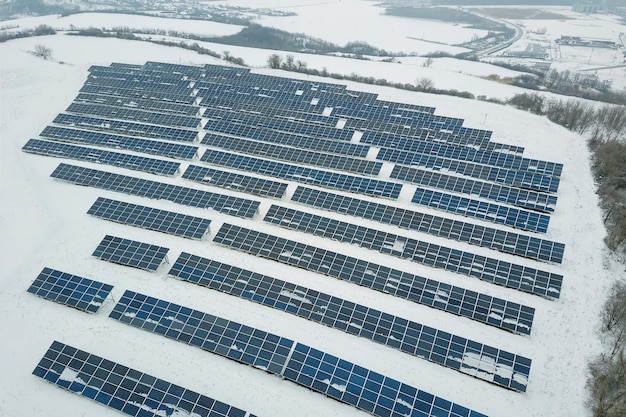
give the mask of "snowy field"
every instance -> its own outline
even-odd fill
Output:
[[[367,226],[555,272],[565,276],[561,299],[552,301],[400,260],[357,247],[306,236],[266,224],[261,219],[273,201],[261,198],[260,214],[253,220],[242,220],[214,212],[67,184],[48,177],[61,160],[22,153],[21,148],[68,106],[86,78],[88,65],[153,60],[177,63],[214,63],[218,61],[182,50],[122,40],[58,37],[21,40],[0,45],[2,88],[0,170],[0,219],[2,264],[0,302],[5,342],[0,346],[0,355],[7,359],[0,380],[0,415],[93,416],[113,413],[95,402],[71,395],[29,374],[54,339],[119,362],[262,416],[362,416],[362,412],[260,371],[159,336],[125,326],[106,317],[115,304],[110,300],[93,316],[30,295],[25,291],[44,265],[114,285],[113,297],[116,301],[127,288],[266,330],[320,349],[488,415],[507,417],[584,416],[584,384],[587,359],[599,351],[596,332],[598,314],[606,288],[619,269],[605,255],[602,240],[604,233],[590,172],[587,148],[582,138],[542,118],[501,106],[443,96],[410,93],[379,87],[349,84],[350,88],[379,93],[381,98],[437,107],[437,114],[465,118],[464,126],[493,130],[493,141],[527,147],[524,156],[564,163],[558,203],[545,238],[567,244],[562,266],[539,263],[364,220],[356,221]],[[89,256],[106,233],[168,247],[170,266],[182,250],[236,265],[332,294],[533,359],[527,393],[519,394],[365,340],[271,309],[166,277],[168,264],[153,274],[104,262]],[[485,325],[333,279],[220,247],[210,241],[223,221],[298,240],[521,303],[537,308],[531,337],[510,334]],[[99,196],[210,218],[212,234],[200,243],[92,218],[85,212]],[[67,64],[39,60],[28,53],[37,42],[51,46],[57,59]],[[410,191],[405,190],[396,205],[444,216],[452,216],[410,204]],[[100,170],[179,183],[181,179],[169,179],[97,165]],[[484,95],[495,96],[499,84],[489,83],[482,86]],[[234,195],[240,194],[184,182],[185,186]],[[350,217],[322,212],[326,216],[354,222]],[[279,204],[295,208],[303,208],[283,199]],[[262,73],[293,76],[265,69]],[[82,167],[90,164],[69,161]],[[460,218],[478,224],[482,221]],[[292,182],[288,195],[296,188]]]

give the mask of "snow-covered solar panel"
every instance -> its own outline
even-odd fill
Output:
[[[109,316],[124,323],[186,343],[225,357],[266,371],[381,417],[408,415],[428,417],[487,417],[482,414],[453,403],[347,361],[294,341],[244,325],[182,306],[127,290]]]
[[[164,261],[169,250],[168,248],[108,235],[106,235],[94,251],[92,256],[107,261],[150,271],[156,271],[163,261]]]
[[[84,85],[79,91],[82,93],[98,94],[106,96],[128,98],[152,100],[161,100],[167,102],[191,105],[197,102],[197,98],[191,95],[191,90],[186,94],[177,94],[160,91],[154,91],[130,89],[126,88],[106,86],[96,85]]]
[[[384,197],[393,199],[397,198],[402,188],[401,184],[391,182],[321,170],[285,163],[220,151],[207,149],[200,160],[211,164],[281,178],[299,182],[311,184],[369,195]]]
[[[99,197],[90,208],[87,213],[99,218],[148,229],[193,239],[200,239],[208,233],[211,220],[169,211]]]
[[[350,173],[374,176],[378,175],[382,167],[382,162],[373,161],[352,157],[319,152],[292,147],[268,143],[255,140],[251,140],[221,135],[208,134],[203,138],[202,143],[208,146],[276,160],[302,164],[312,166],[333,169]]]
[[[381,161],[392,162],[399,164],[407,165],[414,168],[427,168],[433,170],[445,172],[451,172],[459,175],[511,186],[542,192],[555,193],[557,192],[560,181],[558,177],[544,175],[523,171],[491,166],[469,162],[450,159],[430,155],[416,154],[410,154],[407,159],[405,154],[399,154],[390,149],[381,149],[376,158]]]
[[[175,143],[164,142],[155,140],[109,134],[95,131],[52,126],[47,126],[40,134],[40,136],[58,141],[91,145],[126,150],[168,157],[178,159],[189,160],[194,158],[198,150],[198,147]]]
[[[133,177],[65,164],[60,164],[51,175],[51,177],[69,182],[74,184],[87,186],[155,199],[162,199],[193,207],[204,208],[210,208],[220,212],[239,217],[250,218],[254,217],[260,204],[258,201],[251,200],[179,186]]]
[[[73,102],[81,103],[94,104],[136,109],[147,111],[153,111],[159,113],[167,113],[188,116],[197,116],[200,110],[200,106],[187,105],[160,100],[156,100],[129,98],[83,93],[79,93]]]
[[[397,226],[404,229],[415,230],[420,232],[463,242],[529,258],[552,262],[561,263],[565,247],[563,243],[555,242],[531,236],[442,217],[373,202],[314,189],[298,186],[290,200],[308,206]]]
[[[27,152],[47,156],[51,156],[65,158],[114,166],[156,174],[170,176],[176,175],[181,163],[115,152],[56,142],[47,141],[36,139],[30,139],[21,150]]]
[[[418,187],[415,192],[411,202],[421,205],[448,212],[476,218],[525,230],[543,233],[547,231],[550,219],[549,215],[529,210],[524,210],[499,204],[491,203],[458,195],[420,188]]]
[[[213,417],[256,417],[251,414],[222,402],[123,365],[54,340],[32,374],[69,391],[107,406],[133,417],[190,416]]]
[[[193,117],[173,114],[162,113],[158,113],[148,110],[148,111],[133,109],[121,106],[117,107],[102,105],[78,103],[74,102],[69,105],[65,112],[122,120],[128,120],[143,123],[188,128],[195,128],[199,127],[201,119],[197,117]]]
[[[40,297],[90,313],[96,313],[102,304],[109,295],[113,286],[86,278],[45,267],[30,286],[27,291]]]
[[[275,181],[224,171],[194,165],[190,165],[183,174],[182,178],[208,185],[245,192],[251,194],[279,199],[283,197],[287,188],[287,184]]]
[[[553,212],[558,198],[554,195],[527,190],[514,187],[494,184],[489,182],[481,181],[414,168],[396,165],[390,175],[390,178],[414,184],[470,195],[476,195],[493,201],[511,204],[519,207],[547,212]]]
[[[245,228],[224,223],[215,236],[214,242],[248,253],[350,282],[469,318],[484,323],[523,334],[530,334],[534,313],[533,308],[502,300],[454,286],[339,253]],[[532,283],[524,283],[524,288],[530,291],[533,287]]]
[[[269,306],[348,333],[374,341],[417,357],[421,357],[438,364],[517,391],[525,391],[530,371],[530,359],[452,334],[321,292],[233,266],[183,252],[171,268],[169,274],[180,279]]]
[[[138,123],[107,118],[91,117],[61,113],[54,119],[53,123],[61,125],[84,128],[88,128],[94,130],[102,131],[163,140],[170,140],[180,142],[192,142],[198,137],[198,132],[194,130],[182,129],[175,128],[150,124]]]

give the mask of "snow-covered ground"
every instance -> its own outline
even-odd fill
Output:
[[[0,312],[3,341],[0,345],[3,370],[0,376],[0,416],[97,416],[113,413],[99,404],[63,391],[29,374],[54,339],[127,365],[262,416],[364,416],[362,412],[265,373],[186,345],[117,323],[107,317],[114,304],[111,299],[93,316],[25,293],[32,281],[45,266],[115,285],[112,296],[116,301],[127,288],[266,330],[325,351],[493,417],[584,417],[586,361],[600,350],[595,331],[606,288],[621,269],[606,256],[602,240],[604,232],[589,166],[589,155],[584,139],[542,118],[499,105],[444,96],[411,93],[388,88],[350,83],[348,87],[379,93],[381,98],[437,107],[437,114],[465,118],[464,126],[493,130],[493,141],[526,147],[525,156],[564,163],[558,203],[545,238],[567,244],[563,265],[544,264],[359,219],[328,213],[324,215],[488,256],[493,256],[564,275],[561,299],[552,301],[394,258],[365,249],[296,233],[266,224],[261,219],[274,201],[253,197],[263,203],[255,220],[241,220],[219,213],[53,181],[48,177],[61,160],[22,153],[21,148],[29,138],[36,137],[75,97],[92,64],[107,65],[111,62],[143,63],[147,60],[189,64],[215,63],[219,61],[181,49],[114,39],[80,38],[61,35],[0,43],[0,240]],[[365,340],[265,307],[166,277],[169,264],[153,274],[97,260],[90,255],[106,233],[168,247],[170,266],[182,251],[237,265],[341,297],[533,359],[527,393],[519,394]],[[212,237],[224,221],[323,247],[534,307],[537,311],[531,337],[520,336],[344,282],[227,249],[212,243]],[[212,219],[212,235],[199,242],[107,222],[89,216],[85,213],[99,195]],[[511,95],[514,88],[464,75],[473,71],[460,66],[457,72],[421,67],[419,63],[391,64],[312,56],[305,58],[310,66],[328,66],[329,72],[378,74],[390,80],[412,82],[428,73],[437,87],[467,90],[490,97]],[[71,161],[79,165],[234,195],[238,193],[135,172]],[[271,51],[221,46],[261,67]],[[52,48],[55,63],[35,58],[29,53],[40,42]],[[410,203],[410,193],[403,193],[397,206],[451,217]],[[261,73],[298,77],[306,76],[256,68]],[[283,199],[280,205],[304,209]],[[486,224],[481,221],[463,218],[471,223]]]

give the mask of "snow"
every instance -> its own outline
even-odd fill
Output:
[[[554,301],[500,287],[361,248],[276,227],[260,220],[275,200],[261,199],[260,213],[252,222],[205,210],[67,184],[48,178],[60,160],[23,153],[21,148],[29,138],[36,137],[76,95],[86,77],[89,65],[108,65],[111,61],[141,63],[147,60],[181,63],[217,63],[214,59],[184,50],[140,42],[58,35],[0,43],[0,235],[0,311],[3,333],[0,355],[4,359],[0,383],[0,416],[32,416],[103,415],[109,412],[99,404],[67,393],[30,375],[52,340],[57,340],[148,373],[261,416],[364,416],[363,412],[253,368],[117,322],[106,317],[125,289],[136,291],[265,330],[311,346],[491,416],[532,417],[584,416],[586,362],[601,349],[595,331],[603,298],[613,278],[623,270],[604,250],[601,215],[589,166],[589,153],[583,138],[540,117],[495,104],[436,95],[411,93],[377,86],[348,83],[349,87],[381,94],[381,98],[437,107],[437,114],[465,118],[464,126],[493,130],[493,141],[526,146],[525,157],[565,163],[557,203],[546,238],[567,244],[563,265],[545,264],[429,236],[428,241],[563,274],[564,280],[561,297]],[[360,338],[241,299],[167,278],[168,265],[154,274],[94,259],[91,253],[106,233],[171,248],[168,257],[172,261],[183,251],[229,263],[330,294],[527,357],[533,360],[527,393],[519,394]],[[341,281],[234,251],[210,242],[223,221],[318,246],[534,307],[536,314],[531,337],[524,337]],[[212,219],[211,234],[198,242],[100,220],[85,214],[98,196],[101,196]],[[472,77],[460,63],[458,72],[404,65],[304,55],[309,65],[343,73],[354,72],[408,82],[428,74],[438,87],[468,90],[491,97],[505,97],[522,90]],[[111,296],[94,316],[25,293],[29,284],[45,266],[115,285]],[[422,234],[326,211],[322,215],[424,240]],[[221,46],[256,66],[263,66],[271,51]],[[37,59],[28,52],[41,42],[53,49],[54,62]],[[410,204],[410,193],[403,193],[395,205],[444,216],[454,216]],[[98,165],[103,170],[152,179],[149,174]],[[240,193],[185,182],[185,186],[232,195]],[[308,76],[258,68],[259,73],[306,78]],[[279,204],[298,209],[302,208],[283,199]],[[475,224],[490,224],[458,216]],[[76,377],[67,369],[63,378]],[[179,182],[159,176],[159,181]],[[71,161],[84,167],[94,165]]]

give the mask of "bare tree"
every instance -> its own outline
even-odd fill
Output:
[[[273,69],[280,69],[282,64],[282,58],[280,55],[276,54],[271,54],[268,58],[267,62],[269,67]]]
[[[418,90],[426,92],[432,90],[434,86],[434,82],[431,79],[423,77],[423,78],[418,79],[416,85]]]
[[[431,67],[433,63],[433,59],[430,57],[428,57],[422,64],[423,67]]]
[[[46,60],[50,59],[52,56],[52,50],[46,46],[42,44],[36,44],[34,48],[33,55],[40,57]]]

